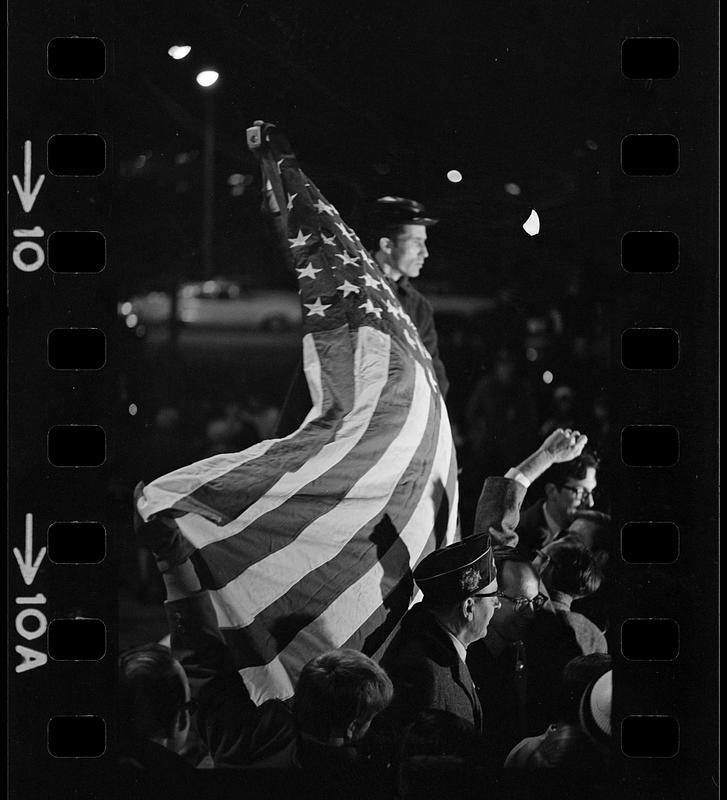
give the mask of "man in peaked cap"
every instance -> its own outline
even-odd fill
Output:
[[[394,708],[402,723],[409,721],[420,711],[431,708],[449,711],[471,722],[478,730],[482,730],[482,711],[475,686],[465,661],[468,646],[485,636],[489,622],[499,605],[495,565],[489,533],[483,533],[434,551],[423,560],[414,571],[413,577],[423,595],[423,600],[412,607],[402,620],[400,630],[383,657],[382,664],[393,680],[395,691]]]
[[[426,244],[428,227],[435,225],[439,220],[426,216],[423,205],[417,201],[401,197],[385,196],[376,201],[373,216],[374,245],[374,257],[395,290],[402,306],[417,328],[423,343],[432,358],[433,366],[442,395],[446,397],[449,385],[444,366],[439,355],[438,342],[432,307],[422,294],[412,286],[411,280],[417,278],[428,255]]]

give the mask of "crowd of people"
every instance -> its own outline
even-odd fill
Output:
[[[217,627],[215,611],[188,558],[173,564],[168,543],[155,554],[165,584],[170,643],[145,645],[123,653],[120,663],[121,752],[127,772],[141,780],[161,774],[182,785],[193,767],[299,769],[337,786],[363,771],[387,776],[401,797],[419,797],[431,780],[462,775],[462,770],[563,768],[597,770],[607,767],[610,741],[611,665],[607,644],[608,608],[604,591],[611,544],[608,515],[592,510],[598,464],[584,448],[586,437],[577,431],[555,429],[535,452],[504,475],[486,478],[479,498],[474,531],[457,543],[434,551],[417,565],[413,577],[424,598],[410,609],[379,663],[355,650],[336,650],[314,656],[303,669],[292,703],[271,699],[256,707],[250,698]],[[530,484],[542,475],[545,495],[521,515],[520,508]]]
[[[509,349],[498,349],[491,372],[475,382],[470,397],[452,416],[467,430],[458,443],[465,474],[460,476],[463,500],[460,541],[429,553],[413,570],[413,579],[423,598],[409,609],[378,663],[359,651],[341,649],[314,655],[301,672],[292,702],[275,699],[256,705],[249,696],[218,629],[215,612],[189,558],[173,559],[167,536],[146,536],[164,584],[169,643],[144,645],[123,653],[120,660],[121,755],[126,777],[133,782],[161,779],[183,791],[197,768],[227,768],[243,782],[252,769],[295,769],[341,797],[350,796],[352,775],[370,787],[385,785],[390,797],[429,797],[435,781],[458,781],[463,775],[500,769],[524,772],[552,768],[599,771],[608,768],[611,733],[611,659],[608,652],[609,618],[608,590],[612,532],[608,506],[598,500],[600,462],[576,416],[572,387],[557,387],[542,419]],[[414,202],[388,197],[383,205],[399,217],[385,228],[376,257],[420,331],[433,360],[443,396],[451,380],[439,355],[431,307],[411,285],[426,257],[426,229],[435,222]],[[274,434],[275,410],[258,403],[252,410],[229,404],[207,426],[194,458],[239,448]],[[191,454],[171,450],[180,416],[169,409],[157,416],[153,447],[160,459],[184,461]]]

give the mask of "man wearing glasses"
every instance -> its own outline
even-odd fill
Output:
[[[392,725],[401,727],[412,721],[418,712],[428,709],[438,709],[456,714],[474,725],[477,730],[482,731],[482,711],[476,689],[466,663],[467,649],[487,634],[488,626],[500,604],[495,566],[489,534],[483,533],[434,551],[421,561],[413,573],[414,580],[423,594],[423,600],[412,607],[402,620],[400,630],[383,656],[381,664],[392,679],[395,691],[392,713]]]
[[[500,767],[512,747],[525,736],[529,728],[527,721],[527,660],[523,640],[536,615],[549,599],[542,593],[539,575],[532,565],[515,551],[510,549],[498,552],[496,557],[500,607],[494,614],[486,637],[468,649],[467,663],[477,685],[485,721],[484,731],[494,766]]]
[[[519,537],[518,550],[531,560],[535,558],[537,553],[557,538],[559,534],[570,526],[579,511],[591,509],[594,505],[594,496],[597,486],[598,459],[592,454],[587,452],[570,461],[555,464],[544,474],[545,486],[545,497],[524,511],[517,527],[517,533]]]

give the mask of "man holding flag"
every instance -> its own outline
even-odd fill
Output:
[[[214,456],[158,478],[138,493],[137,510],[164,564],[190,558],[202,589],[208,590],[221,632],[253,702],[291,698],[301,669],[312,657],[335,648],[351,648],[377,658],[412,601],[412,570],[430,551],[455,541],[457,517],[456,459],[446,409],[429,351],[375,259],[302,171],[285,138],[274,127],[260,124],[249,131],[249,143],[260,156],[264,184],[275,199],[298,282],[304,318],[303,365],[313,405],[300,427],[285,438],[264,441],[242,452]]]

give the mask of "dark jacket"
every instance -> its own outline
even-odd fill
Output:
[[[435,708],[451,712],[471,722],[477,730],[482,731],[482,710],[472,678],[466,665],[460,658],[449,636],[425,606],[416,603],[402,620],[400,629],[382,658],[382,665],[392,679],[395,691],[392,713],[397,715],[403,725],[412,720],[420,710]]]
[[[440,358],[437,332],[435,326],[433,308],[427,299],[413,286],[408,278],[404,276],[397,281],[388,281],[395,290],[398,298],[403,309],[409,316],[416,327],[423,343],[432,358],[432,364],[442,396],[446,398],[449,387],[449,383],[444,365]]]
[[[528,656],[528,700],[529,732],[541,730],[553,721],[555,716],[555,699],[565,665],[574,657],[596,653],[608,653],[607,639],[593,623],[581,614],[570,610],[570,597],[554,593],[549,604],[550,612],[543,611],[537,614],[525,637]]]
[[[553,541],[556,537],[550,530],[545,519],[543,508],[545,500],[540,500],[525,510],[522,514],[516,529],[519,539],[517,548],[523,555],[531,560],[535,557],[537,551]]]

